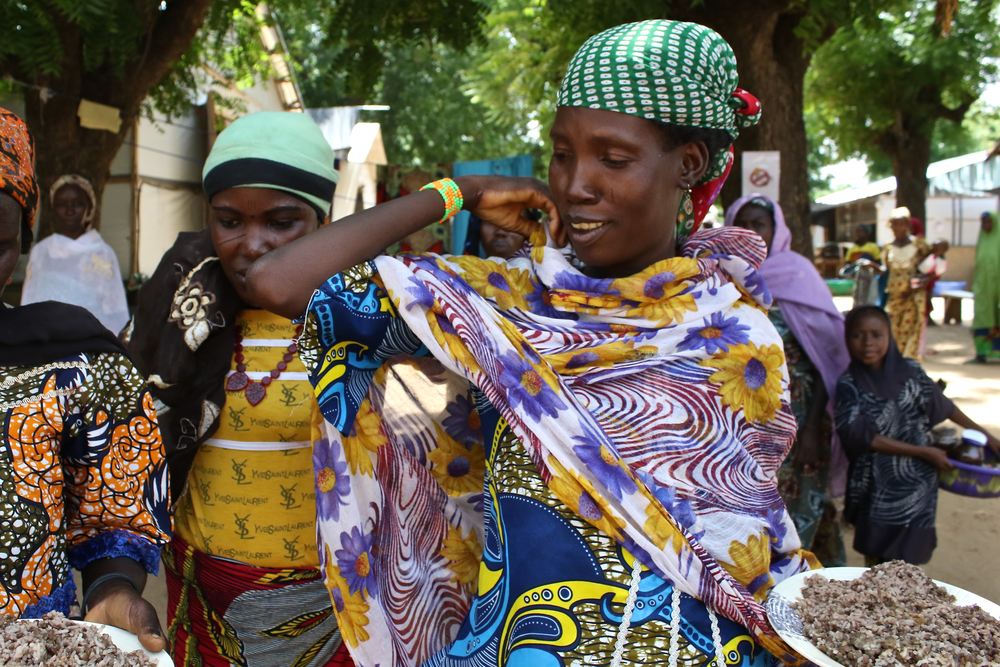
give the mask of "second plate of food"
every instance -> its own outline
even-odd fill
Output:
[[[802,592],[808,577],[817,575],[831,580],[850,581],[857,579],[870,569],[865,567],[838,567],[820,569],[801,573],[783,581],[772,589],[766,603],[767,612],[772,626],[780,637],[793,649],[819,667],[854,667],[837,661],[827,655],[804,635],[802,619],[793,604],[803,599]],[[980,596],[952,585],[939,581],[931,580],[937,585],[943,588],[955,598],[954,604],[958,606],[976,605],[996,619],[1000,619],[1000,606]]]

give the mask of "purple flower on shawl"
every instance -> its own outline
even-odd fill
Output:
[[[678,346],[678,350],[683,351],[702,348],[710,355],[726,350],[733,345],[746,344],[749,340],[749,332],[751,327],[740,323],[738,317],[727,318],[721,313],[717,312],[712,314],[709,320],[700,327],[693,327],[689,329],[685,338]]]
[[[435,313],[435,319],[442,332],[445,334],[458,335],[448,318],[441,314]]]
[[[510,286],[506,278],[500,273],[492,270],[487,277],[487,282],[493,287],[510,293]]]
[[[377,585],[372,566],[372,545],[374,541],[374,534],[363,535],[357,526],[353,526],[350,534],[341,532],[341,544],[343,548],[335,552],[339,569],[347,582],[351,594],[361,590],[369,597],[374,597],[378,596]]]
[[[762,276],[757,270],[749,269],[744,279],[744,286],[752,296],[762,295],[761,301],[767,304],[771,304],[771,294]]]
[[[446,410],[448,415],[442,422],[445,432],[468,449],[473,445],[482,441],[480,414],[475,409],[474,403],[467,395],[459,394],[454,401],[448,403]]]
[[[466,502],[473,507],[474,510],[479,513],[483,513],[484,509],[484,501],[485,497],[483,493],[477,493],[471,495],[466,498]]]
[[[587,468],[605,487],[618,501],[622,500],[623,493],[628,494],[634,493],[637,489],[636,485],[624,468],[619,464],[620,458],[610,445],[601,443],[593,434],[588,433],[583,436],[575,436],[574,440],[582,444],[574,445],[573,449]]]
[[[783,519],[785,513],[768,508],[766,517],[771,544],[776,549],[780,549],[784,542],[788,530]]]
[[[411,275],[407,280],[412,284],[406,288],[406,291],[414,297],[414,301],[407,306],[408,311],[417,306],[427,308],[432,308],[434,301],[433,296],[426,286],[415,277]]]
[[[664,295],[663,287],[668,284],[673,283],[676,279],[676,275],[669,271],[664,271],[653,276],[645,281],[643,288],[643,295],[652,299],[662,299]]]
[[[637,343],[646,340],[655,338],[661,331],[657,329],[637,329],[636,331],[628,335],[627,340],[631,340]]]
[[[345,606],[344,599],[339,586],[332,586],[330,590],[331,590],[331,596],[337,612],[339,613],[343,613]]]
[[[771,575],[770,570],[756,577],[748,584],[747,589],[751,594],[755,593],[771,579]]]
[[[654,496],[677,522],[689,531],[697,539],[704,535],[704,530],[694,534],[694,529],[697,519],[690,502],[683,498],[679,498],[674,487],[660,485],[652,475],[645,473],[639,473],[639,477]]]
[[[589,493],[583,491],[578,500],[578,511],[583,518],[597,521],[603,517],[603,513]]]
[[[525,298],[529,305],[529,311],[534,314],[547,317],[577,320],[579,317],[576,313],[560,311],[553,307],[550,302],[548,294],[548,288],[543,285],[532,276],[531,281],[532,290],[524,295]]]
[[[339,443],[330,441],[325,438],[315,442],[312,455],[315,473],[315,478],[317,513],[321,519],[339,520],[340,506],[349,504],[345,499],[350,493],[350,480],[346,461],[341,461],[341,449]]]
[[[591,278],[579,273],[567,271],[561,271],[554,276],[552,288],[560,290],[582,292],[601,295],[619,295],[618,290],[611,290],[610,287],[614,279],[601,279]]]
[[[601,356],[593,352],[583,351],[570,358],[566,365],[566,369],[575,369],[585,366],[590,363],[601,360]]]
[[[498,359],[500,370],[499,382],[506,391],[506,398],[512,409],[520,406],[532,420],[538,421],[543,413],[555,418],[559,410],[563,410],[567,407],[553,390],[544,380],[530,363],[513,352],[508,352]]]

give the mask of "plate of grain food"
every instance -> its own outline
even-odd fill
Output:
[[[968,591],[930,579],[921,568],[897,560],[870,568],[848,567],[822,569],[798,574],[780,583],[771,591],[766,604],[771,625],[790,647],[819,667],[894,667],[901,666],[944,667],[979,667],[1000,664],[1000,606]]]
[[[143,649],[137,637],[131,633],[115,627],[68,619],[57,612],[50,612],[40,619],[17,619],[0,617],[0,666],[36,667],[173,667],[173,662],[166,652],[153,653]]]

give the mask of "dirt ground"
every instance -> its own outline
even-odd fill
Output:
[[[931,562],[925,568],[931,577],[974,592],[1000,604],[1000,499],[975,499],[941,491],[939,498],[938,519],[938,547]],[[1000,438],[1000,364],[968,365],[963,363],[974,356],[970,328],[972,313],[970,301],[963,304],[963,324],[929,327],[924,367],[933,379],[943,378],[948,384],[946,393],[966,414]],[[166,586],[161,563],[161,575],[149,579],[145,595],[156,606],[163,626],[166,631]],[[863,566],[863,557],[848,547],[848,565]],[[934,316],[939,322],[943,307],[942,299],[934,299]],[[851,307],[851,299],[836,299],[838,307],[845,311]],[[852,536],[849,525],[845,531],[845,540],[850,548]]]

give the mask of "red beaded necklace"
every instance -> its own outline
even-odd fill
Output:
[[[236,372],[229,377],[225,386],[226,391],[233,392],[244,391],[248,402],[252,407],[258,404],[266,397],[266,389],[287,367],[287,363],[291,361],[297,351],[297,342],[302,330],[302,325],[298,325],[296,329],[294,338],[276,368],[272,370],[258,382],[251,381],[246,372],[246,366],[244,362],[243,347],[243,335],[238,333],[234,350],[234,359],[237,363]]]

